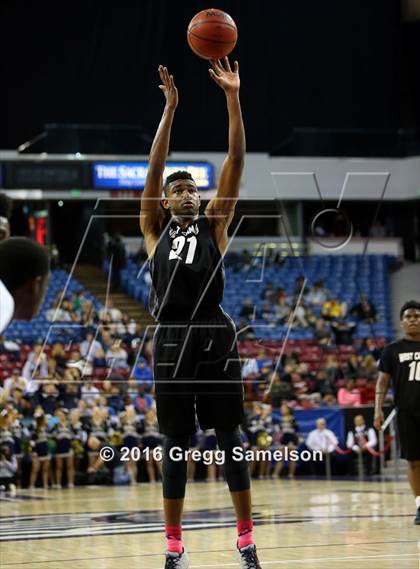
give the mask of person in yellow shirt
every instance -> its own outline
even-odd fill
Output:
[[[341,302],[337,298],[332,298],[325,302],[322,308],[322,317],[329,319],[335,319],[344,318],[346,314],[347,309],[346,304]]]

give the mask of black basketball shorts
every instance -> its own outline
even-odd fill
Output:
[[[398,410],[397,417],[397,424],[400,446],[401,458],[411,461],[415,461],[420,460],[420,416],[412,415],[403,410]]]
[[[243,404],[244,395],[240,363],[236,343],[236,328],[231,318],[225,312],[221,311],[209,318],[187,323],[175,322],[160,323],[155,332],[153,340],[153,366],[156,398],[157,414],[160,432],[169,436],[193,435],[197,429],[196,417],[202,430],[214,428],[230,430],[241,424],[244,415]]]

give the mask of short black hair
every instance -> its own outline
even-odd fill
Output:
[[[405,302],[400,311],[400,320],[404,319],[403,318],[404,312],[409,309],[415,309],[420,310],[420,302],[414,300],[410,300],[410,301]]]
[[[164,187],[164,191],[165,195],[169,184],[179,179],[190,180],[194,182],[194,180],[192,176],[188,171],[184,171],[180,170],[172,173],[166,179]]]
[[[0,217],[3,217],[10,221],[11,212],[13,207],[13,203],[12,199],[7,196],[6,194],[2,193],[0,193]]]
[[[40,276],[46,276],[49,272],[49,258],[47,250],[34,241],[26,238],[18,237],[13,237],[0,242],[0,278],[8,290],[12,292],[20,287],[30,280]]]

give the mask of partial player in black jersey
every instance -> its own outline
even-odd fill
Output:
[[[242,446],[239,429],[243,416],[243,389],[234,323],[221,307],[224,283],[223,257],[228,245],[228,227],[232,220],[238,196],[245,155],[245,135],[239,99],[239,69],[237,61],[232,69],[227,58],[222,61],[211,61],[210,77],[225,92],[229,121],[229,143],[228,154],[223,164],[216,197],[212,199],[200,216],[200,196],[195,182],[188,172],[176,172],[168,176],[163,188],[163,175],[169,148],[170,134],[178,99],[178,92],[173,78],[165,67],[159,66],[160,86],[167,102],[151,149],[147,178],[141,201],[140,224],[148,254],[152,283],[150,304],[151,311],[158,323],[153,342],[154,376],[159,430],[165,435],[163,455],[163,486],[165,525],[167,542],[166,567],[187,568],[189,564],[181,536],[181,522],[187,475],[187,461],[171,460],[171,451],[175,446],[188,451],[190,436],[196,433],[196,417],[202,430],[215,429],[219,447],[226,455],[225,472],[236,513],[238,526],[237,551],[242,568],[260,568],[253,539],[249,469],[246,461],[234,462],[232,452],[233,447]]]
[[[397,411],[397,421],[401,452],[401,457],[408,461],[408,477],[415,499],[417,511],[414,524],[420,525],[420,303],[416,301],[409,301],[402,306],[400,313],[401,328],[404,332],[404,338],[388,345],[384,348],[379,365],[379,376],[376,388],[375,417],[375,426],[378,430],[383,426],[384,418],[382,410],[383,403],[391,379],[394,395],[394,400]]]

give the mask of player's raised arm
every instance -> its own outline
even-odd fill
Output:
[[[211,60],[212,69],[209,69],[210,76],[225,91],[229,120],[229,141],[228,154],[223,164],[216,197],[210,201],[206,209],[206,215],[221,215],[227,228],[233,217],[235,206],[239,195],[240,183],[244,164],[246,141],[239,97],[240,80],[239,75],[239,65],[235,60],[233,72],[227,57],[222,60]]]
[[[141,197],[141,203],[140,226],[144,236],[147,253],[150,255],[153,249],[158,236],[163,214],[160,204],[162,189],[163,174],[168,154],[171,130],[172,125],[175,112],[178,102],[178,92],[172,75],[170,75],[166,67],[159,66],[159,75],[162,83],[159,87],[165,95],[166,102],[162,117],[155,136],[150,153],[149,159],[148,170],[144,190]]]
[[[383,372],[379,372],[379,376],[377,381],[375,395],[375,406],[374,421],[374,425],[377,430],[380,430],[384,422],[383,407],[384,402],[389,386],[391,375],[387,373]]]

